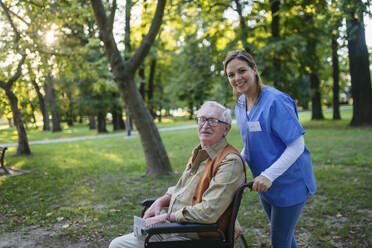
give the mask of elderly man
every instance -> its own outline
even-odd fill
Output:
[[[218,223],[219,227],[225,231],[227,227],[227,220],[231,211],[229,207],[232,201],[234,193],[237,189],[245,180],[245,171],[244,164],[239,152],[235,148],[228,144],[225,138],[231,127],[231,117],[230,110],[218,103],[213,101],[209,101],[204,103],[197,113],[198,134],[200,141],[200,145],[195,148],[187,164],[186,168],[178,182],[175,186],[169,188],[166,194],[156,200],[146,212],[144,216],[146,227],[152,224],[163,223],[167,221],[183,223]],[[115,239],[110,243],[110,248],[133,247],[133,248],[144,247],[144,242],[136,237],[132,233]],[[181,235],[165,235],[156,238],[163,239],[170,239],[201,238],[201,237],[183,234]],[[167,213],[161,214],[161,208],[169,205]]]

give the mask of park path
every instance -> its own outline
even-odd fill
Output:
[[[117,132],[109,134],[101,134],[89,136],[85,136],[66,138],[52,139],[48,140],[30,141],[29,142],[30,145],[35,144],[46,144],[50,143],[69,142],[70,142],[93,139],[111,137],[118,136],[122,136],[125,138],[132,138],[137,137],[138,133],[137,131],[132,131],[130,136],[128,136],[126,132]],[[198,127],[195,123],[190,125],[179,126],[175,127],[159,128],[159,132],[162,132],[178,130],[194,128]],[[0,144],[0,146],[13,147],[18,145],[18,143],[3,143],[5,144]],[[311,114],[311,111],[302,111],[304,112],[299,112],[299,115]],[[348,109],[352,109],[352,106],[343,106],[339,109],[341,110]],[[328,112],[332,111],[332,109],[324,109],[323,112]],[[233,124],[237,121],[233,120]]]
[[[125,138],[132,138],[137,137],[138,133],[137,131],[132,131],[130,136],[128,136],[126,132],[117,132],[109,134],[102,134],[87,136],[83,136],[66,138],[52,139],[48,140],[30,141],[29,142],[30,145],[35,144],[47,144],[51,143],[70,142],[94,139],[118,136],[122,136]],[[196,128],[197,126],[196,124],[193,124],[189,125],[179,126],[175,127],[159,128],[159,132],[163,132],[170,131],[186,129],[192,128]],[[18,145],[18,143],[3,143],[5,144],[0,144],[0,146],[7,147],[13,147]]]

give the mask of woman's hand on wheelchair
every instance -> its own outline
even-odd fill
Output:
[[[265,192],[270,189],[271,185],[272,187],[272,183],[269,179],[262,175],[258,176],[259,177],[254,178],[254,183],[251,191],[261,192]]]

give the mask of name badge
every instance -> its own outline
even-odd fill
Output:
[[[248,128],[250,132],[258,132],[262,131],[260,124],[258,121],[253,121],[255,122],[248,122]]]

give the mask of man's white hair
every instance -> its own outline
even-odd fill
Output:
[[[232,121],[231,114],[231,110],[228,108],[227,108],[221,104],[215,101],[207,101],[203,103],[203,104],[200,108],[198,112],[199,114],[200,110],[201,110],[206,107],[212,107],[217,108],[222,110],[221,117],[221,121],[225,122],[231,125]]]

